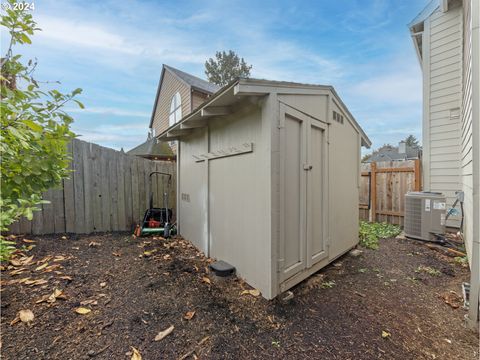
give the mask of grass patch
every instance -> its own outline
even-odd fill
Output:
[[[330,281],[323,282],[321,285],[321,288],[325,289],[326,288],[333,288],[336,284],[334,280]]]
[[[416,273],[422,272],[426,273],[432,276],[438,276],[442,273],[440,271],[434,268],[427,266],[420,265],[415,271],[418,272]]]
[[[464,266],[468,266],[468,258],[465,256],[461,257],[455,257],[454,259],[457,264]]]
[[[400,227],[386,223],[371,223],[364,221],[360,221],[359,238],[359,242],[361,246],[367,248],[376,250],[379,246],[379,239],[388,238],[393,237],[399,235],[401,231]]]

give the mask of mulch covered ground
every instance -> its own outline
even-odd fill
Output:
[[[461,283],[468,280],[468,268],[416,242],[398,239],[381,240],[379,251],[365,250],[359,258],[347,255],[293,289],[295,296],[290,302],[268,301],[243,291],[251,288],[239,279],[217,280],[207,269],[209,261],[186,241],[181,239],[135,238],[127,234],[107,234],[90,236],[27,237],[36,242],[22,242],[22,237],[17,239],[24,247],[36,246],[12,262],[17,266],[5,266],[2,272],[1,311],[2,359],[131,359],[133,346],[146,359],[211,358],[248,359],[252,358],[321,359],[478,359],[478,336],[464,327],[465,311],[456,295],[461,296]],[[26,324],[17,318],[19,310],[32,310],[34,320]],[[160,341],[155,341],[156,335],[174,325],[174,330]]]

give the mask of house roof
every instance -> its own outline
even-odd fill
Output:
[[[406,146],[406,153],[400,153],[398,149],[384,150],[373,154],[366,162],[366,163],[386,161],[396,161],[403,160],[418,159],[421,153],[421,149],[408,146]]]
[[[360,133],[362,141],[362,146],[371,147],[371,141],[342,101],[332,86],[324,85],[305,84],[292,82],[276,81],[247,78],[238,78],[225,86],[218,91],[193,112],[187,115],[160,134],[159,133],[158,138],[164,140],[175,140],[191,132],[196,128],[206,126],[209,117],[218,115],[222,115],[229,112],[230,106],[239,101],[242,96],[263,96],[273,92],[292,94],[321,94],[326,91],[331,91],[339,104],[348,116],[354,128]]]
[[[143,143],[133,148],[127,152],[128,155],[132,155],[144,157],[157,157],[160,159],[165,158],[174,159],[175,155],[170,147],[168,143],[159,141],[153,137],[148,139]]]
[[[163,64],[161,73],[158,85],[153,109],[149,126],[149,128],[152,128],[154,118],[162,84],[164,77],[165,71],[168,71],[178,79],[192,89],[210,95],[214,93],[220,89],[220,87],[207,81],[182,71],[165,64]]]
[[[165,68],[174,74],[193,88],[202,92],[206,92],[206,93],[210,94],[214,93],[220,89],[219,85],[214,84],[202,79],[167,65],[163,65]]]
[[[431,0],[421,12],[408,24],[408,27],[411,28],[423,22],[429,17],[433,14],[433,13],[440,5],[440,1],[438,0]]]

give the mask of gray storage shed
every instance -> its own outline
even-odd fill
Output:
[[[361,146],[370,147],[370,141],[331,86],[312,85],[251,79],[239,79],[221,89],[197,109],[158,136],[162,140],[178,140],[177,167],[177,216],[179,233],[211,257],[228,262],[236,267],[238,275],[252,286],[260,290],[265,298],[270,299],[295,285],[355,246],[358,241],[358,208]]]

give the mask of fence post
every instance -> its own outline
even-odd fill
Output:
[[[371,196],[370,202],[371,206],[370,213],[370,221],[375,223],[376,219],[376,205],[377,199],[376,189],[377,185],[376,178],[376,174],[377,166],[376,162],[372,162],[371,165],[371,173],[370,182],[371,192],[370,196]]]
[[[421,189],[421,182],[420,163],[420,159],[415,159],[414,173],[415,177],[414,187],[414,191],[420,191]]]

